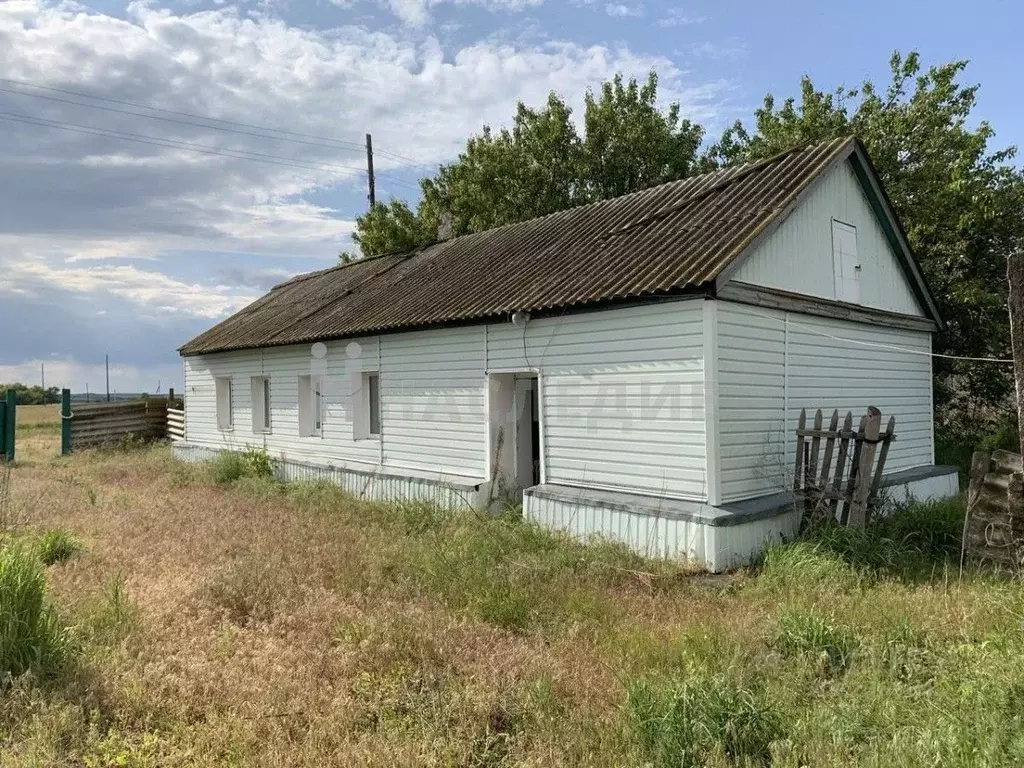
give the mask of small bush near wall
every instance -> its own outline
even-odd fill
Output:
[[[248,448],[240,452],[228,451],[218,454],[210,463],[211,476],[215,483],[226,484],[236,481],[244,477],[255,478],[273,478],[273,463],[267,451],[263,449]]]

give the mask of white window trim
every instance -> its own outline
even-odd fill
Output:
[[[215,415],[218,430],[224,432],[231,432],[234,428],[233,416],[234,416],[232,380],[230,376],[217,376],[214,378],[215,390]],[[222,387],[226,385],[226,407],[227,409],[226,420],[222,419]]]
[[[250,378],[251,396],[251,404],[252,430],[254,434],[272,434],[273,423],[271,381],[269,376],[254,376]],[[258,416],[264,416],[263,423],[258,423]]]
[[[357,384],[352,401],[354,410],[353,419],[353,439],[358,441],[367,440],[380,440],[382,428],[382,398],[380,372],[376,370],[362,371],[357,378]],[[376,379],[377,387],[377,421],[378,433],[371,432],[371,390],[370,379]]]
[[[298,377],[299,433],[301,438],[323,439],[323,427],[326,420],[326,399],[324,385],[324,377],[320,375],[303,375]],[[316,425],[318,415],[319,417],[319,427]]]

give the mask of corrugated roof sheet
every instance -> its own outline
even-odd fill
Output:
[[[671,294],[712,281],[831,163],[851,152],[855,139],[847,138],[802,147],[760,162],[684,179],[616,198],[427,246],[412,252],[363,260],[295,277],[181,347],[182,355],[307,342],[501,316],[519,309],[536,312],[599,302]]]

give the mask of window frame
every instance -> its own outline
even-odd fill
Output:
[[[223,432],[231,432],[234,428],[233,387],[232,376],[214,376],[215,390],[215,413],[217,429]],[[226,420],[222,408],[226,403]]]
[[[326,396],[323,375],[299,375],[298,380],[298,398],[299,436],[303,438],[323,438],[323,429],[326,413]]]
[[[252,409],[251,407],[252,428],[253,434],[271,434],[273,425],[272,410],[271,379],[268,375],[251,376],[250,383]],[[260,423],[257,422],[257,409],[262,410]]]
[[[378,370],[361,371],[358,378],[358,390],[354,392],[353,403],[355,410],[353,421],[353,439],[357,441],[364,440],[381,440],[382,428],[382,402],[381,395],[380,374]]]

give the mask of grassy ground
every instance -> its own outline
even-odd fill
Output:
[[[20,444],[6,519],[50,561],[46,574],[61,622],[72,627],[77,656],[60,672],[14,679],[0,698],[0,766],[341,765],[551,766],[846,765],[1016,765],[1024,758],[1024,599],[1018,583],[972,572],[960,581],[953,557],[959,522],[957,505],[910,511],[865,537],[836,532],[768,552],[763,568],[718,578],[636,558],[613,546],[578,547],[515,522],[446,514],[422,505],[376,505],[354,501],[324,486],[282,486],[254,477],[217,485],[209,468],[177,464],[164,448],[58,457],[53,435],[27,433]]]
[[[60,417],[60,404],[51,404],[49,405],[19,405],[16,410],[16,420],[19,433],[25,434],[40,431],[54,433],[59,433]]]

